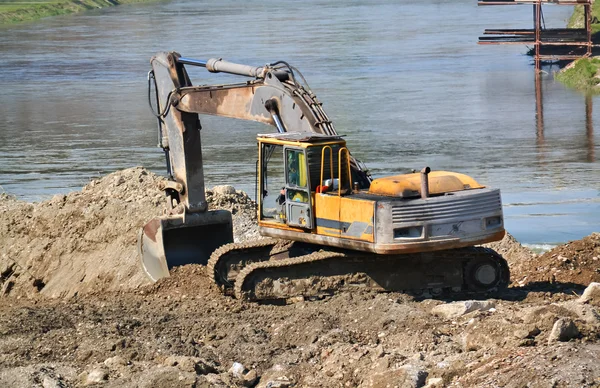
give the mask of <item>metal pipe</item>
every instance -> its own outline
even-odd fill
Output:
[[[421,198],[424,199],[429,197],[429,186],[428,175],[431,171],[430,167],[424,167],[421,171]]]
[[[277,129],[279,133],[283,133],[287,132],[279,116],[278,105],[277,101],[275,99],[271,98],[272,99],[268,99],[265,103],[265,109],[271,114],[274,121]]]
[[[176,58],[177,62],[178,62],[182,64],[190,65],[202,67],[207,67],[207,63],[204,61],[202,61],[190,58],[183,57],[179,57],[177,60]]]
[[[239,64],[234,63],[225,61],[221,59],[211,58],[206,63],[206,67],[209,71],[214,73],[221,72],[238,75],[248,76],[258,78],[264,77],[265,67],[255,67],[247,65]]]
[[[272,116],[276,125],[277,129],[279,133],[285,133],[286,131],[279,117],[279,115],[272,113]]]

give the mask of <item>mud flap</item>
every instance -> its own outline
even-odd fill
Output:
[[[209,258],[213,251],[225,244],[233,242],[233,236],[232,217],[230,212],[223,210],[218,210],[201,213],[171,216],[163,216],[154,218],[145,225],[138,236],[138,252],[143,270],[152,281],[156,281],[161,278],[169,276],[169,270],[174,267],[189,264],[207,264]]]

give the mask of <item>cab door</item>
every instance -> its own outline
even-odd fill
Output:
[[[307,165],[307,158],[305,150],[301,148],[286,147],[284,149],[284,159],[286,184],[285,188],[286,198],[286,223],[290,226],[312,229],[314,224],[313,219],[309,176]]]

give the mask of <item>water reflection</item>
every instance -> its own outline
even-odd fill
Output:
[[[595,161],[594,156],[594,138],[593,134],[594,134],[592,114],[593,106],[593,100],[591,95],[586,95],[585,105],[586,115],[586,125],[587,145],[588,143],[587,151],[588,149],[587,157],[587,161],[591,163]]]
[[[538,150],[538,161],[542,163],[544,159],[543,155],[547,150],[544,134],[544,99],[543,84],[542,80],[544,76],[543,72],[534,70],[535,98],[536,114],[535,112],[536,134],[536,142]],[[593,94],[586,94],[584,98],[585,102],[585,146],[581,148],[586,150],[586,156],[585,161],[589,163],[595,162],[595,145],[594,138],[593,115]]]

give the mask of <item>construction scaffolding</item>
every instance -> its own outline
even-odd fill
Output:
[[[594,0],[479,0],[477,4],[481,6],[498,5],[531,5],[533,9],[533,29],[486,29],[483,36],[479,38],[479,44],[492,45],[520,44],[533,46],[533,54],[536,72],[540,70],[543,61],[551,61],[572,60],[591,56],[593,46],[591,28],[591,6]],[[574,6],[578,5],[583,7],[584,13],[584,28],[545,28],[543,19],[542,4]]]

